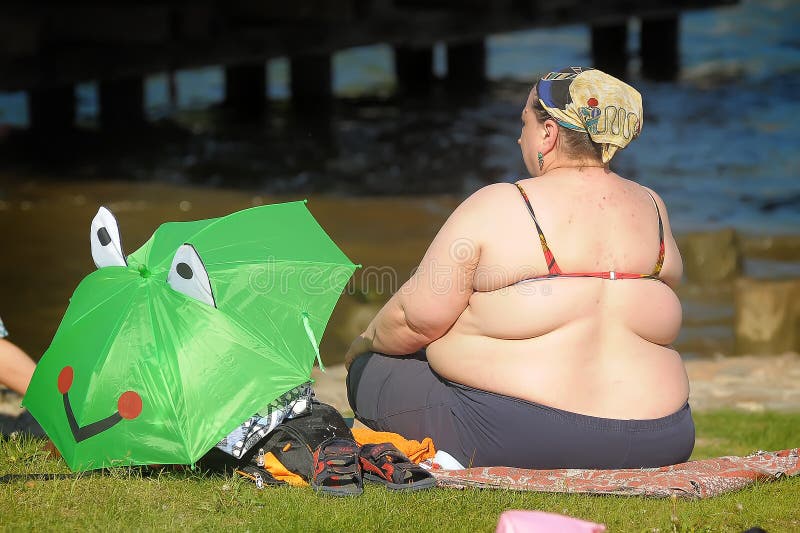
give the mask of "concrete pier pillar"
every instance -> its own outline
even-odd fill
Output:
[[[467,83],[473,86],[477,84],[482,84],[486,82],[486,49],[484,40],[460,43],[448,44],[447,49],[447,81],[455,83]]]
[[[293,104],[298,111],[310,110],[329,106],[332,95],[332,67],[330,55],[321,54],[317,55],[306,55],[294,56],[290,58],[290,87]]]
[[[678,245],[683,259],[684,273],[688,281],[695,283],[706,285],[713,283],[729,282],[737,278],[742,273],[742,256],[736,231],[730,228],[725,228],[719,230],[687,233],[678,237]]]
[[[680,65],[678,42],[679,44],[679,15],[668,15],[655,18],[643,18],[641,22],[640,44],[641,64],[642,74],[647,78],[666,81],[675,79],[679,71]]]
[[[101,81],[98,88],[99,98],[99,125],[102,130],[119,130],[140,127],[145,123],[144,108],[144,88],[143,79],[139,77],[133,77]]]
[[[30,129],[38,131],[52,131],[67,130],[74,127],[76,114],[76,103],[74,87],[70,85],[61,87],[42,89],[33,89],[28,92],[28,112]]]
[[[740,277],[735,284],[735,317],[734,324],[736,353],[741,354],[778,354],[788,352],[797,352],[800,348],[800,283],[800,279],[772,280],[760,280]]]
[[[224,103],[225,107],[244,117],[251,116],[257,116],[263,113],[267,106],[267,71],[265,63],[253,63],[232,65],[225,67],[225,98]]]
[[[624,80],[627,75],[628,55],[627,50],[628,30],[627,23],[607,25],[592,25],[591,30],[591,46],[593,66],[611,75]]]
[[[176,72],[171,70],[167,75],[168,96],[169,106],[172,111],[176,110],[178,106],[178,88]]]
[[[399,46],[394,48],[394,68],[399,92],[410,93],[424,93],[430,89],[434,78],[433,67],[433,51],[432,47],[416,48]]]

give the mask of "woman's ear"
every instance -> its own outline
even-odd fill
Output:
[[[546,119],[543,125],[543,152],[547,153],[555,148],[558,135],[558,124],[552,119]]]

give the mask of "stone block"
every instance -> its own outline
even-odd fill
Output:
[[[800,261],[800,234],[788,234],[786,235],[770,235],[748,236],[740,238],[740,246],[742,253],[748,257],[778,261],[796,262]]]
[[[800,279],[780,280],[759,280],[741,277],[735,284],[735,312],[734,327],[736,352],[740,354],[778,354],[788,352],[800,352]]]
[[[736,232],[731,227],[715,231],[690,233],[681,237],[678,241],[684,265],[684,272],[688,280],[692,282],[715,282],[730,281],[736,278],[741,272],[742,261]]]

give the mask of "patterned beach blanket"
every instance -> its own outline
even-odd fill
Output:
[[[604,470],[573,469],[533,470],[505,467],[482,467],[459,470],[431,470],[439,486],[462,488],[471,487],[546,492],[603,494],[666,497],[674,496],[692,499],[706,498],[741,489],[756,482],[766,482],[800,474],[800,448],[795,448],[773,452],[760,451],[744,457],[732,456],[693,461],[659,468]]]

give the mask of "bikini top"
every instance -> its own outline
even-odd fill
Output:
[[[622,279],[652,279],[662,281],[659,277],[663,264],[665,252],[663,225],[659,209],[654,197],[648,191],[655,206],[658,217],[659,229],[659,251],[658,258],[652,272],[648,274],[638,273],[628,273],[612,271],[602,272],[589,272],[565,273],[560,269],[552,252],[549,248],[543,232],[537,220],[534,212],[526,193],[519,183],[515,183],[524,200],[535,225],[548,267],[548,275],[536,276],[522,280],[517,283],[533,280],[560,277],[589,277],[613,280]]]

